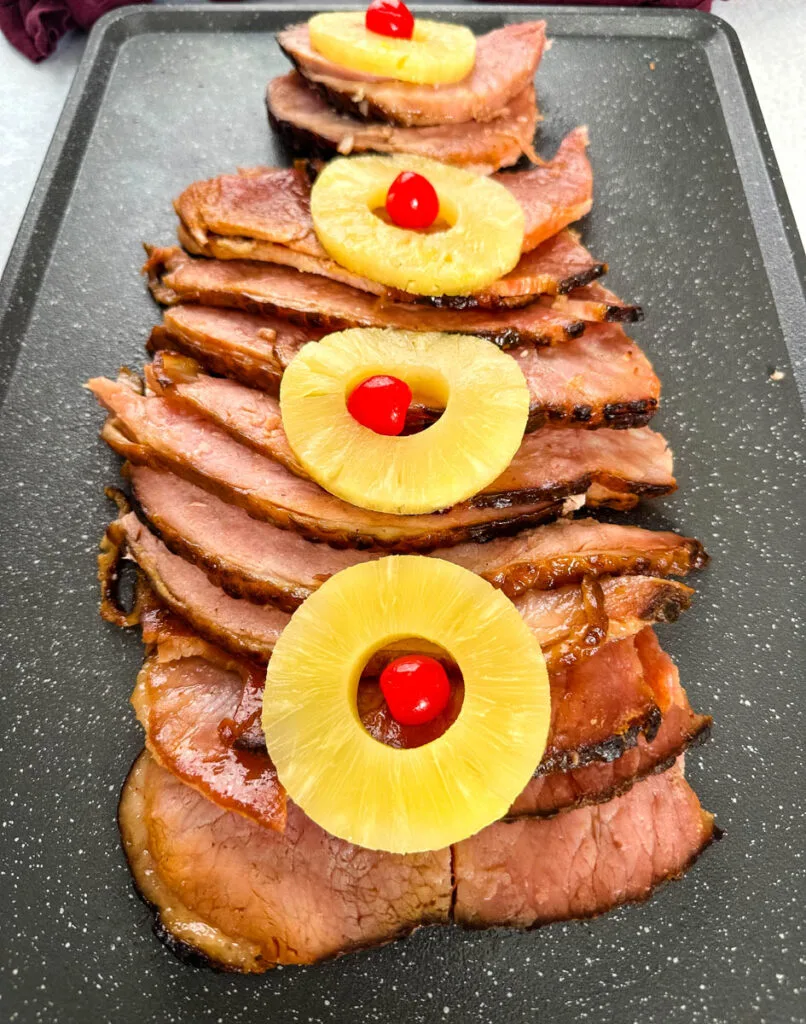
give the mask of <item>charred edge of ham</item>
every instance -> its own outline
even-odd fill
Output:
[[[597,762],[609,764],[617,760],[625,753],[637,745],[639,736],[643,735],[647,742],[651,742],[656,736],[662,722],[662,714],[658,706],[652,706],[642,719],[632,724],[625,732],[613,735],[604,740],[588,744],[569,750],[562,750],[543,759],[535,772],[537,776],[558,772],[565,772]]]

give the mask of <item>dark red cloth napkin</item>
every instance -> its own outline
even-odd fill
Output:
[[[100,16],[113,8],[147,0],[0,0],[0,29],[13,46],[33,61],[38,62],[51,54],[62,36],[72,28],[89,29]],[[647,6],[661,6],[710,10],[712,0],[547,0],[557,4],[585,3],[610,5]]]
[[[89,29],[96,20],[111,9],[137,2],[149,2],[149,0],[0,0],[0,29],[12,45],[32,61],[38,62],[51,54],[62,36],[72,28]]]

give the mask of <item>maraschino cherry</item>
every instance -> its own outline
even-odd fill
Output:
[[[405,427],[406,416],[412,400],[411,388],[401,379],[387,375],[375,375],[361,382],[351,393],[347,401],[348,411],[359,423],[379,434],[390,436],[399,436]]]
[[[439,199],[436,191],[429,180],[416,172],[404,171],[395,178],[388,190],[385,203],[386,211],[393,223],[400,227],[411,229],[425,229],[433,224],[439,213]]]
[[[367,9],[365,17],[365,25],[368,30],[377,34],[389,37],[404,39],[411,39],[414,31],[414,18],[408,7],[400,0],[372,0]]]
[[[402,725],[418,725],[430,722],[445,710],[450,699],[450,683],[446,672],[440,661],[425,655],[408,655],[396,659],[385,667],[380,677],[380,687],[393,718]]]

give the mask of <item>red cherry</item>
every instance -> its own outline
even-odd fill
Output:
[[[380,687],[393,718],[402,725],[418,725],[430,722],[445,710],[450,699],[450,683],[446,672],[440,662],[426,655],[411,655],[398,658],[385,667],[380,677]]]
[[[351,393],[347,402],[348,411],[361,424],[379,434],[390,436],[399,436],[404,429],[407,413],[412,400],[411,388],[402,379],[385,375],[375,375],[361,382]]]
[[[412,229],[422,229],[430,227],[437,218],[439,211],[439,201],[436,191],[427,178],[415,172],[404,171],[395,178],[388,190],[385,203],[386,211],[393,222],[400,227]]]
[[[411,39],[414,31],[414,18],[408,7],[400,0],[372,0],[367,9],[365,17],[365,26],[367,30],[384,36],[405,39]]]

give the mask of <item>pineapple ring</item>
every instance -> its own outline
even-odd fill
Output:
[[[308,474],[329,492],[358,507],[398,514],[420,514],[447,508],[480,492],[506,469],[522,442],[529,411],[529,391],[518,363],[489,342],[473,336],[357,328],[329,335],[302,348],[283,374],[280,393],[283,426],[293,452]],[[347,397],[360,382],[379,373],[404,379],[416,397],[444,410],[442,417],[424,431],[406,436],[383,436],[360,424],[347,409]]]
[[[363,847],[405,853],[439,849],[469,836],[505,815],[532,775],[544,752],[550,718],[550,690],[542,649],[510,601],[482,578],[455,564],[423,556],[393,556],[347,568],[329,579],[300,606],[278,640],[268,668],[263,707],[263,725],[268,750],[287,793],[309,817],[330,834]],[[357,712],[356,697],[360,676],[370,657],[390,643],[415,636],[443,647],[457,663],[464,677],[464,702],[455,723],[437,739],[419,748],[399,749],[384,745],[366,732]]]
[[[464,26],[416,19],[412,38],[408,39],[382,36],[365,28],[365,12],[334,12],[315,15],[308,23],[311,44],[315,50],[334,63],[354,71],[415,84],[450,84],[463,80],[472,70],[475,62],[476,40],[471,30]]]
[[[514,269],[520,258],[524,234],[524,211],[511,193],[497,181],[423,157],[399,153],[393,156],[363,156],[333,160],[318,177],[311,191],[311,213],[317,237],[329,256],[352,272],[392,288],[421,295],[467,295],[482,289]],[[439,219],[449,225],[445,230],[424,232],[403,228],[382,219],[375,211],[383,209],[389,188],[400,172],[408,170],[424,175],[434,187],[440,202]]]

